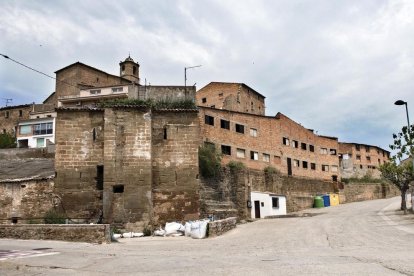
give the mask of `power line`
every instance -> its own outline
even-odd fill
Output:
[[[13,59],[6,55],[0,53],[0,55],[7,59],[8,59],[26,68],[43,75],[47,77],[51,78],[57,81],[65,84],[71,86],[78,88],[78,87],[72,84],[68,83],[64,81],[58,80],[56,78],[45,73],[33,68],[18,61]]]

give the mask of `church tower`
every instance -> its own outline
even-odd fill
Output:
[[[129,55],[125,60],[120,62],[120,77],[122,77],[138,84],[139,84],[139,64],[134,62],[134,61]]]

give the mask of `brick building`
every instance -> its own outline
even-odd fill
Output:
[[[376,178],[380,178],[380,173],[378,169],[379,166],[390,160],[390,152],[383,149],[379,147],[365,144],[349,143],[339,142],[339,156],[341,173],[342,177],[347,178],[354,178],[362,177],[367,175]]]
[[[197,110],[156,110],[141,106],[117,106],[117,107],[101,109],[95,108],[57,108],[56,138],[56,190],[62,199],[62,205],[69,217],[84,220],[95,218],[103,211],[104,222],[123,224],[132,229],[142,229],[145,224],[156,225],[172,220],[186,220],[199,218],[198,154],[199,130]]]
[[[199,106],[236,111],[246,113],[261,115],[265,115],[265,97],[250,87],[243,83],[211,82],[197,92],[197,105]]]

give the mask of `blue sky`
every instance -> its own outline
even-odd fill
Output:
[[[118,74],[120,61],[129,55],[140,63],[141,80],[154,84],[184,85],[184,66],[203,65],[188,71],[188,84],[196,83],[198,89],[212,81],[243,82],[265,95],[267,115],[274,115],[279,111],[308,128],[315,129],[320,134],[339,137],[340,141],[373,144],[387,149],[392,140],[392,133],[398,131],[406,122],[405,109],[392,104],[401,98],[409,103],[409,109],[414,110],[414,1],[405,0],[385,1],[381,0],[315,1],[189,1],[139,1],[16,1],[3,0],[0,21],[0,53],[54,76],[53,72],[70,64],[79,61],[113,74]],[[12,98],[14,105],[42,101],[54,90],[55,81],[0,58],[0,107],[5,105],[3,98]]]

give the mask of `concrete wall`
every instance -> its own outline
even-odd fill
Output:
[[[24,239],[47,240],[56,240],[80,242],[99,243],[111,243],[110,229],[110,225],[106,224],[92,225],[67,225],[35,224],[23,224],[21,225],[0,225],[0,238],[15,239]]]

